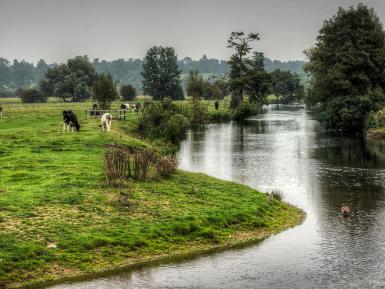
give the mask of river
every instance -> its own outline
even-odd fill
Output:
[[[216,124],[191,132],[180,147],[181,169],[206,173],[213,176],[246,184],[262,191],[281,190],[286,201],[306,210],[307,218],[303,224],[274,236],[256,245],[241,249],[236,249],[177,263],[167,264],[109,277],[51,287],[56,289],[143,288],[165,289],[170,288],[186,289],[205,288],[221,289],[248,288],[385,288],[385,146],[379,143],[350,138],[328,136],[306,110],[299,106],[281,106],[279,111],[272,105],[262,114],[241,125],[236,123]],[[342,204],[351,205],[354,214],[348,219],[336,214]]]

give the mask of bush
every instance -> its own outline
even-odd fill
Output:
[[[365,126],[366,130],[373,129],[381,128],[385,128],[385,108],[382,108],[382,109],[376,112],[371,112],[368,116],[366,120]]]
[[[27,89],[22,91],[20,94],[21,101],[24,103],[46,103],[48,99],[48,98],[44,93],[37,89],[32,89]]]
[[[233,118],[234,120],[241,121],[245,120],[245,119],[254,115],[258,114],[259,110],[259,109],[258,105],[244,102],[237,107],[234,113]]]
[[[154,139],[159,138],[175,144],[184,139],[190,123],[186,117],[181,114],[180,108],[171,101],[171,99],[166,98],[165,100],[154,103],[143,112],[138,120],[137,131],[143,136]]]
[[[207,114],[208,110],[207,106],[199,99],[197,98],[193,98],[191,101],[190,105],[191,109],[191,120],[194,125],[196,125],[204,123],[207,118]]]
[[[129,101],[134,100],[136,96],[136,92],[135,88],[131,85],[123,85],[120,89],[120,93],[121,95],[123,100],[125,100]]]
[[[232,117],[232,113],[230,111],[226,110],[217,110],[208,113],[208,118],[210,122],[216,122],[218,123],[223,122],[227,122],[231,121]]]

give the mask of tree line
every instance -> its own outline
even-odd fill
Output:
[[[42,59],[35,64],[22,60],[18,60],[10,61],[4,58],[0,58],[0,97],[14,96],[17,89],[30,87],[39,83],[43,78],[48,69],[61,65],[56,63],[48,64]],[[129,84],[133,86],[138,93],[142,93],[142,74],[144,59],[119,59],[110,61],[102,60],[97,58],[90,62],[94,66],[96,73],[103,74],[101,73],[109,74],[121,85]],[[229,71],[229,66],[227,61],[209,58],[205,54],[198,60],[194,60],[188,57],[177,60],[177,64],[181,72],[181,80],[182,86],[185,90],[188,74],[190,70],[197,70],[204,75],[207,80],[213,81],[226,75]],[[299,75],[303,84],[306,80],[306,75],[303,69],[305,61],[289,61],[285,62],[264,58],[265,67],[266,71],[271,72],[277,69],[284,71],[289,71]]]

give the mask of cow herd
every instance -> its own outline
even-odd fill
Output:
[[[80,125],[78,121],[75,113],[71,110],[63,110],[63,132],[74,132],[74,128],[76,131],[80,131]],[[100,127],[103,132],[110,132],[111,128],[113,116],[109,113],[103,113],[101,116],[101,123]],[[121,110],[130,111],[133,113],[138,113],[141,111],[142,107],[140,103],[134,104],[121,104],[120,108]],[[100,111],[97,110],[97,106],[95,103],[91,112],[94,115],[100,115]],[[151,102],[145,102],[143,108],[148,108],[151,104]],[[0,105],[0,118],[4,117],[3,116],[3,110]]]
[[[78,132],[80,129],[80,125],[78,122],[76,114],[71,110],[63,110],[63,132],[70,132],[71,130],[73,133],[75,128]],[[103,113],[101,116],[101,122],[100,127],[102,132],[110,132],[111,128],[113,116],[109,113]],[[130,111],[133,113],[138,113],[141,111],[142,107],[140,103],[134,104],[121,104],[120,108],[121,110]],[[90,115],[97,115],[99,116],[102,111],[98,110],[97,104],[94,104]],[[144,108],[148,108],[151,104],[151,102],[144,102]]]

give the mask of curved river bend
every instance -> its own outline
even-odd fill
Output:
[[[278,189],[282,190],[285,200],[307,211],[307,219],[303,224],[279,234],[251,247],[223,252],[180,263],[159,266],[121,275],[72,284],[65,284],[52,287],[56,289],[103,288],[117,289],[126,288],[178,288],[182,289],[209,288],[217,289],[232,288],[385,288],[385,145],[353,139],[328,136],[302,107],[286,106],[277,111],[270,106],[265,113],[240,125],[235,123],[211,125],[207,128],[190,133],[187,140],[182,144],[180,152],[182,169],[206,173],[213,176],[246,184],[263,191]],[[339,207],[345,203],[351,205],[355,213],[349,220],[335,214]]]

